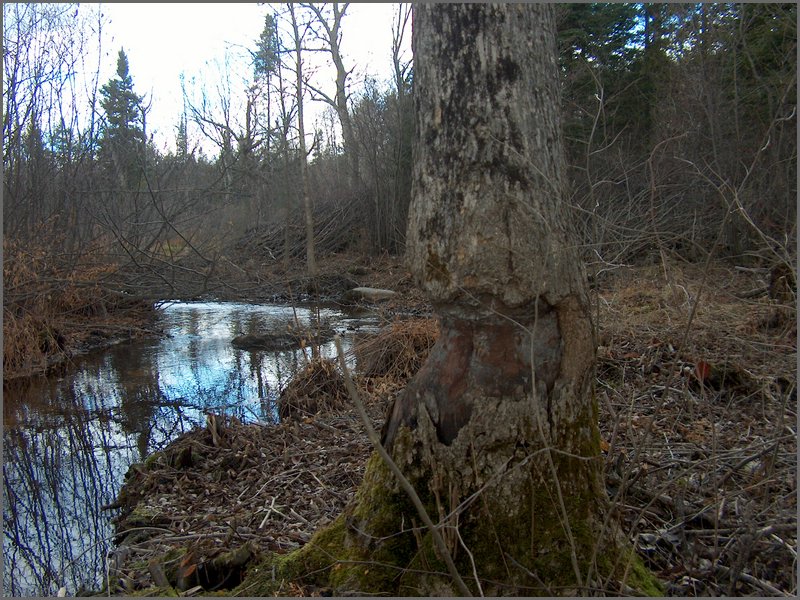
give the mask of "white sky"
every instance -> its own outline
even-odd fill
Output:
[[[175,129],[182,109],[182,98],[179,76],[184,72],[187,85],[194,77],[212,97],[219,71],[216,62],[222,62],[227,48],[233,60],[232,88],[243,87],[243,79],[251,75],[251,66],[242,62],[236,62],[235,57],[244,55],[243,47],[252,49],[262,30],[269,7],[252,3],[207,4],[203,3],[179,4],[142,4],[114,3],[100,5],[110,21],[105,28],[104,63],[102,67],[100,81],[101,85],[115,76],[117,54],[121,47],[127,53],[136,93],[153,99],[148,118],[148,129],[160,149],[174,148]],[[347,68],[356,67],[350,81],[357,86],[366,73],[381,80],[389,80],[391,71],[391,47],[392,17],[398,5],[385,3],[352,3],[342,21],[342,52]],[[306,129],[313,132],[314,122],[324,108],[322,103],[308,101],[307,106]],[[323,89],[331,90],[335,75],[320,71],[318,80]],[[407,59],[410,55],[410,26],[406,32]]]

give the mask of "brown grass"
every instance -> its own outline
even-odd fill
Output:
[[[150,312],[149,305],[125,297],[101,283],[117,271],[114,264],[95,264],[89,255],[80,260],[57,253],[44,245],[22,244],[10,239],[3,239],[3,376],[5,380],[44,372],[69,357],[85,344],[92,331],[132,330]]]
[[[318,413],[341,409],[346,404],[348,397],[343,378],[334,362],[328,359],[316,358],[307,364],[300,372],[295,375],[285,389],[281,392],[278,403],[278,409],[281,419],[314,415]]]
[[[423,318],[392,322],[380,332],[357,345],[354,351],[359,363],[359,372],[366,377],[375,377],[379,376],[405,380],[414,375],[420,368],[426,359],[439,334],[438,320],[431,318]]]

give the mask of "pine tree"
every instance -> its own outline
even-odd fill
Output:
[[[252,56],[255,75],[267,79],[275,72],[279,58],[279,47],[277,25],[274,15],[268,13],[265,17],[265,25],[256,43],[257,47]]]
[[[142,97],[135,94],[133,80],[129,71],[129,62],[124,50],[120,50],[117,63],[117,77],[112,79],[101,88],[101,106],[105,114],[105,122],[100,141],[100,159],[115,171],[123,187],[131,185],[136,181],[146,145],[143,123]]]

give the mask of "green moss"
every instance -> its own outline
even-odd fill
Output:
[[[132,597],[179,597],[180,595],[173,587],[165,587],[153,586],[128,593]]]
[[[162,566],[165,575],[168,581],[173,585],[177,585],[178,575],[178,568],[181,560],[186,554],[188,550],[183,547],[176,547],[171,549],[156,559],[158,563]]]
[[[146,507],[140,502],[124,519],[116,528],[124,537],[124,543],[130,545],[140,542],[147,539],[152,536],[152,532],[148,530],[148,528],[168,525],[170,522],[169,518],[154,509]]]
[[[369,459],[364,479],[353,502],[333,523],[316,533],[306,546],[286,555],[271,555],[255,568],[251,568],[237,592],[248,595],[273,595],[288,581],[332,588],[335,594],[354,591],[375,595],[454,595],[457,591],[433,543],[431,533],[418,529],[418,538],[408,531],[420,521],[413,506],[377,453]],[[539,468],[530,463],[531,475],[517,479],[513,493],[490,486],[470,509],[461,515],[458,526],[462,538],[471,555],[451,539],[451,549],[458,571],[475,594],[479,591],[472,575],[476,569],[486,595],[576,595],[585,581],[576,581],[570,543],[561,525],[563,518],[552,485],[538,481]],[[561,480],[572,483],[562,494],[582,580],[589,571],[589,559],[597,558],[595,580],[622,580],[639,594],[663,595],[662,587],[631,548],[614,535],[602,540],[598,533],[603,509],[598,503],[593,468],[585,461],[554,453],[553,458]],[[438,513],[423,468],[413,483],[434,520]],[[404,444],[402,429],[396,441]]]
[[[341,514],[333,523],[317,532],[307,544],[295,551],[285,555],[276,556],[273,565],[278,579],[296,580],[319,585],[327,585],[330,570],[343,558],[343,551],[345,515]]]
[[[397,579],[416,551],[416,543],[411,533],[401,533],[403,526],[410,527],[410,511],[413,507],[403,492],[398,491],[391,473],[377,453],[373,453],[368,462],[363,482],[356,494],[354,503],[330,526],[317,534],[301,552],[301,560],[307,573],[311,568],[326,569],[328,573],[328,585],[334,589],[344,591],[356,589],[367,592],[390,592],[397,588]]]
[[[626,584],[635,590],[637,594],[641,593],[643,595],[651,597],[663,597],[666,591],[662,583],[644,564],[641,558],[631,548],[629,558],[631,562]]]
[[[416,551],[416,543],[411,533],[398,534],[411,504],[401,492],[394,491],[393,476],[377,453],[373,453],[368,462],[363,482],[356,495],[355,501],[333,523],[318,531],[306,545],[286,555],[272,555],[255,568],[249,570],[244,581],[237,589],[248,595],[265,595],[278,589],[283,581],[295,581],[344,591],[353,590],[384,592],[396,589],[398,578]],[[360,526],[369,527],[370,535],[359,534]],[[406,528],[411,524],[405,518]],[[349,524],[355,525],[355,529],[350,528]]]
[[[282,595],[281,590],[285,580],[278,579],[276,563],[281,559],[285,558],[285,555],[267,554],[261,561],[248,567],[246,574],[242,582],[227,594],[233,596],[245,596],[250,597],[254,596],[267,597]]]
[[[328,571],[336,561],[335,556],[341,549],[343,515],[339,516],[332,524],[316,533],[306,545],[288,554],[267,554],[261,561],[249,566],[241,583],[230,592],[234,596],[272,596],[280,593],[285,583],[293,581],[321,585],[327,585]]]
[[[589,571],[589,560],[596,556],[598,563],[592,579],[618,581],[623,578],[626,560],[631,560],[625,583],[639,595],[660,596],[664,591],[659,581],[650,573],[636,554],[622,543],[612,538],[600,540],[596,530],[597,522],[579,516],[586,511],[579,498],[573,500],[565,499],[581,580],[576,579],[572,558],[572,550],[554,511],[541,510],[546,492],[539,491],[526,499],[521,499],[523,511],[530,513],[531,502],[538,502],[537,525],[532,535],[530,523],[518,518],[497,518],[503,511],[497,505],[470,520],[459,524],[459,531],[475,562],[474,567],[468,554],[459,545],[453,553],[458,571],[474,594],[479,593],[472,574],[476,568],[482,583],[483,595],[496,596],[521,594],[528,596],[579,595]],[[455,595],[457,590],[434,548],[430,534],[425,534],[421,547],[401,579],[396,592],[400,595]],[[598,543],[603,544],[599,552],[594,551]],[[613,557],[625,556],[616,563]],[[547,496],[546,501],[552,506],[552,499]]]
[[[164,451],[156,451],[146,457],[143,464],[144,464],[145,469],[150,469],[154,467],[160,460],[164,455]]]
[[[372,549],[379,545],[379,554],[385,554],[386,561],[400,564],[405,563],[416,549],[412,533],[397,535],[401,529],[410,527],[409,519],[417,516],[416,510],[405,492],[399,489],[394,476],[378,454],[374,452],[368,462],[363,482],[357,492],[352,514],[353,522],[358,523],[369,524],[370,534],[376,538],[386,538],[376,545],[375,540],[364,540],[364,544]],[[424,498],[427,488],[419,485],[414,489]]]

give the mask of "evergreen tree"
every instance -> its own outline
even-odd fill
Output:
[[[256,77],[262,77],[267,79],[275,72],[279,58],[279,42],[276,18],[273,15],[268,13],[265,17],[265,25],[256,43],[256,49],[252,54],[253,66]]]
[[[188,121],[186,113],[184,111],[181,115],[176,134],[176,156],[182,160],[186,160],[189,157],[187,126]]]
[[[596,125],[595,121],[599,101],[603,102],[604,132],[611,140],[618,132],[628,129],[632,132],[640,127],[642,108],[637,87],[638,70],[642,52],[642,38],[637,5],[610,3],[573,4],[559,5],[558,35],[559,59],[563,85],[562,90],[564,127],[568,155],[574,163],[586,156],[588,142]]]
[[[105,122],[100,141],[100,158],[115,171],[123,186],[130,185],[136,180],[146,145],[144,129],[144,113],[142,107],[143,98],[135,93],[133,81],[129,71],[129,62],[124,50],[120,50],[117,63],[117,77],[112,79],[101,88],[101,106],[105,114]]]

